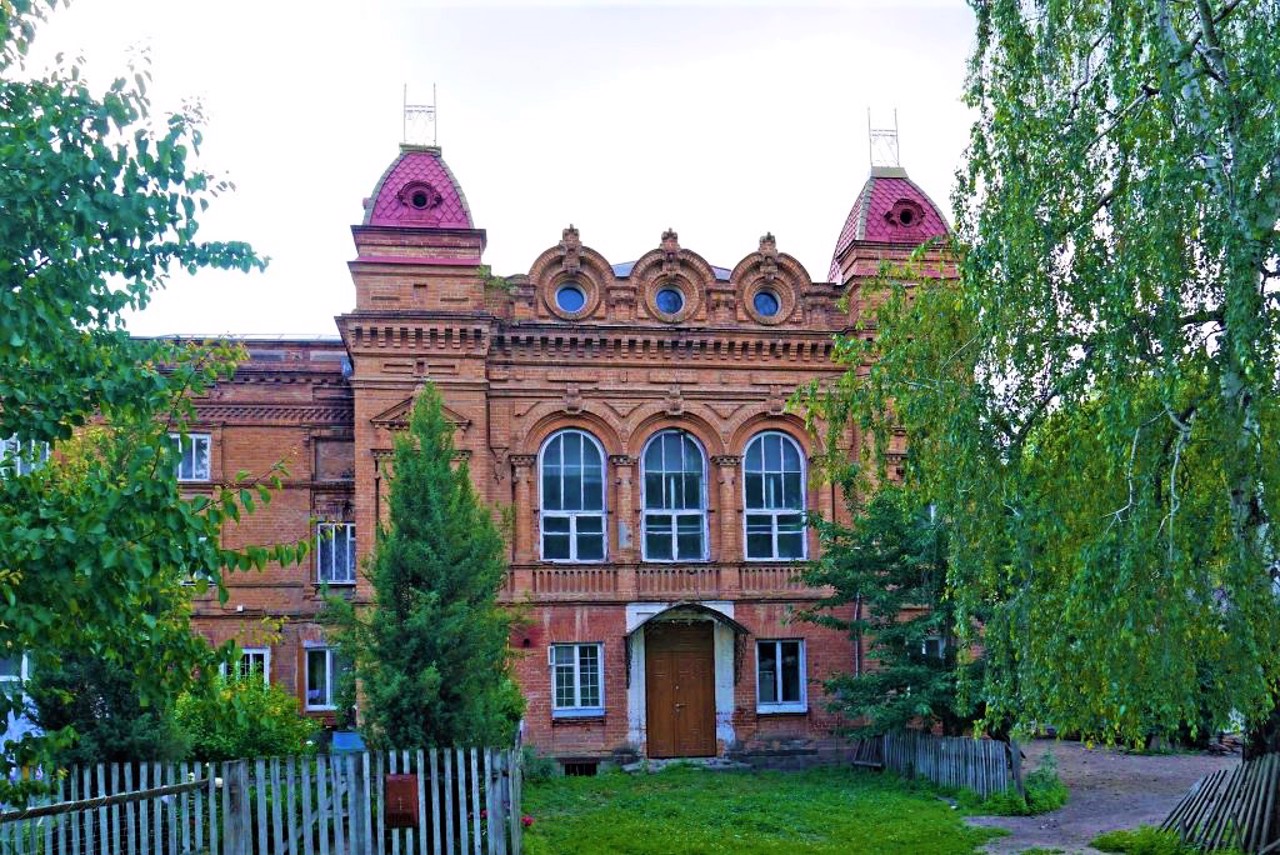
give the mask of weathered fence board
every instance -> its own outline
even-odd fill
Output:
[[[109,764],[65,770],[59,774],[53,793],[21,810],[0,811],[0,851],[5,855],[139,855],[483,855],[521,855],[519,751],[460,748],[335,756],[264,758],[215,764]],[[415,828],[387,828],[384,783],[386,772],[413,776],[417,782]]]
[[[994,740],[963,737],[939,737],[925,732],[909,730],[885,734],[881,739],[880,759],[885,768],[907,777],[921,776],[943,787],[972,790],[983,798],[1015,788],[1021,794],[1023,789],[1017,762],[1017,743],[1006,743]]]
[[[1160,826],[1162,830],[1176,831],[1185,841],[1208,851],[1220,848],[1234,847],[1253,855],[1280,851],[1280,808],[1275,795],[1280,787],[1280,755],[1269,754],[1228,769],[1219,769],[1196,782]]]

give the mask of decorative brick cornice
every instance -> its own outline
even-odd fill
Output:
[[[499,331],[492,337],[493,355],[509,358],[571,358],[576,361],[595,358],[634,360],[645,363],[667,360],[718,364],[733,363],[775,364],[789,362],[829,365],[845,370],[832,363],[835,330],[809,330],[798,333],[787,332],[785,336],[728,330],[702,331],[696,335],[673,337],[669,331],[634,329],[629,331],[593,329],[589,327],[570,329],[544,327],[540,329],[515,329]]]
[[[223,423],[246,422],[257,424],[266,423],[348,425],[354,422],[354,409],[351,401],[320,404],[285,404],[263,403],[256,404],[210,401],[196,401],[196,410],[199,421],[206,423]]]

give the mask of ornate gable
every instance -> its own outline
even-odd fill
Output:
[[[379,414],[371,417],[370,422],[376,426],[393,431],[407,430],[415,398],[409,397]],[[443,411],[444,416],[455,428],[459,433],[465,434],[471,424],[470,420],[465,418],[445,405]]]

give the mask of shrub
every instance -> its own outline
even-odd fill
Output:
[[[188,751],[187,737],[174,721],[172,705],[143,704],[134,670],[99,657],[75,652],[65,654],[36,670],[27,687],[34,723],[47,733],[75,733],[71,743],[56,742],[55,761],[64,765],[146,761],[172,761],[184,759]]]
[[[1008,816],[1019,816],[1036,815],[1056,810],[1066,805],[1070,792],[1058,777],[1056,758],[1046,751],[1038,768],[1027,775],[1024,782],[1025,798],[1012,789],[996,794],[980,801],[975,793],[960,797],[958,801],[967,808],[983,815]]]
[[[1069,790],[1058,776],[1056,759],[1052,753],[1047,752],[1043,755],[1040,765],[1035,771],[1028,774],[1025,781],[1026,799],[1030,814],[1041,814],[1059,809],[1065,805],[1069,797]]]
[[[316,722],[300,713],[297,699],[278,687],[264,682],[258,674],[244,678],[215,682],[212,687],[182,695],[177,702],[176,719],[192,740],[192,758],[201,761],[219,761],[258,757],[306,754],[313,752],[315,739],[319,728]]]
[[[556,775],[556,763],[553,759],[540,755],[531,746],[525,746],[522,750],[522,776],[524,781],[531,783],[542,783],[550,780]]]

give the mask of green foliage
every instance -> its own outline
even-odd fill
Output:
[[[522,749],[522,778],[525,782],[537,784],[547,782],[557,775],[557,764],[553,759],[540,755],[533,747],[525,745]]]
[[[247,758],[306,755],[314,752],[319,729],[316,721],[301,714],[297,698],[274,684],[265,684],[260,673],[231,679],[213,681],[179,697],[176,706],[176,721],[190,740],[192,760],[212,762]]]
[[[8,468],[0,489],[0,651],[29,654],[37,674],[54,670],[65,650],[126,670],[140,706],[161,709],[213,661],[208,645],[188,632],[188,593],[214,584],[225,599],[221,572],[295,559],[302,546],[234,551],[219,548],[221,526],[266,499],[275,471],[187,500],[178,489],[170,432],[182,432],[192,417],[191,399],[232,371],[239,348],[132,339],[123,325],[123,312],[143,308],[173,269],[256,268],[263,264],[244,244],[199,241],[196,216],[225,185],[188,164],[200,141],[196,111],[155,118],[148,114],[145,69],[95,94],[72,63],[44,75],[28,73],[20,62],[50,3],[15,0],[0,4],[0,196],[0,436],[54,445],[54,459],[27,475]],[[0,801],[19,802],[33,786],[9,784],[12,765],[47,764],[73,734],[64,729],[29,737],[0,756]],[[3,698],[0,716],[16,710]],[[194,588],[181,589],[185,578],[198,581]]]
[[[914,266],[886,272],[874,343],[850,335],[838,349],[852,370],[832,397],[811,391],[814,413],[838,429],[857,423],[882,451],[894,427],[908,432],[908,477],[953,520],[949,587],[963,633],[983,616],[988,718],[1045,722],[1101,740],[1136,742],[1183,725],[1222,724],[1234,708],[1256,725],[1275,707],[1280,679],[1280,620],[1269,567],[1280,552],[1280,529],[1272,523],[1280,497],[1280,312],[1275,263],[1280,245],[1280,165],[1277,160],[1280,42],[1267,36],[1280,22],[1275,3],[1211,1],[1197,4],[973,0],[979,27],[967,96],[978,117],[955,199],[960,283],[942,282]]]
[[[1069,798],[1069,790],[1058,776],[1056,758],[1050,753],[1046,752],[1036,770],[1026,775],[1024,783],[1026,798],[1031,814],[1038,814],[1057,810],[1066,805]]]
[[[134,684],[136,678],[132,670],[106,660],[72,651],[36,670],[27,686],[28,698],[34,709],[31,718],[42,729],[52,732],[75,732],[76,742],[57,754],[59,765],[149,761],[172,761],[185,759],[189,748],[189,739],[175,723],[170,706],[155,704],[143,707]]]
[[[815,522],[822,545],[821,557],[803,572],[808,585],[832,587],[834,593],[800,615],[802,619],[843,630],[856,640],[869,633],[874,661],[861,675],[841,674],[823,683],[832,707],[849,719],[862,722],[851,731],[856,736],[869,736],[914,725],[941,725],[947,735],[959,735],[982,713],[961,700],[960,685],[981,680],[981,661],[957,645],[954,636],[955,610],[946,593],[949,522],[910,491],[891,485],[881,486],[863,508],[854,506],[855,487],[852,472],[841,479],[854,523],[851,529],[825,519]],[[836,615],[852,603],[855,607],[852,620]]]
[[[368,575],[375,594],[371,608],[359,611],[343,598],[330,598],[326,613],[341,651],[352,660],[362,696],[361,729],[371,747],[389,748],[510,743],[523,709],[523,699],[511,675],[508,639],[513,618],[495,599],[506,578],[505,546],[490,509],[477,498],[465,461],[454,466],[453,426],[444,417],[439,392],[427,384],[415,405],[408,434],[397,438],[389,500],[390,524],[380,531]]]
[[[490,265],[481,265],[477,272],[486,293],[498,295],[513,295],[516,291],[516,284],[501,276],[493,275]]]
[[[1110,831],[1100,835],[1090,842],[1090,846],[1104,852],[1115,853],[1128,853],[1128,855],[1199,855],[1202,850],[1195,846],[1183,842],[1176,832],[1168,831],[1161,831],[1149,826],[1140,826],[1134,829]],[[1222,855],[1228,855],[1239,850],[1214,850]]]
[[[1028,801],[1015,791],[1010,790],[998,793],[983,799],[976,793],[969,791],[963,792],[957,796],[957,801],[960,805],[976,815],[991,816],[1026,816],[1032,813]]]
[[[4,226],[0,233],[0,319],[0,363],[10,370],[0,372],[0,437],[16,433],[33,440],[63,439],[98,411],[146,408],[159,386],[154,371],[143,370],[164,348],[163,343],[131,341],[121,319],[125,309],[142,309],[173,268],[193,271],[204,266],[248,270],[263,265],[246,244],[199,241],[196,216],[227,184],[189,166],[188,160],[200,144],[199,114],[193,110],[157,119],[149,115],[144,68],[114,82],[105,93],[91,92],[76,63],[33,78],[25,75],[19,59],[50,1],[20,0],[6,5],[0,27],[0,163],[0,199],[6,200]]]
[[[1058,776],[1056,758],[1050,753],[1046,752],[1036,770],[1026,775],[1024,782],[1025,799],[1014,788],[982,799],[973,791],[965,791],[957,800],[973,814],[989,816],[1029,816],[1052,812],[1064,807],[1071,792]]]
[[[971,853],[984,841],[1004,832],[967,826],[956,812],[931,794],[913,792],[896,779],[848,769],[822,769],[791,773],[712,773],[696,768],[665,769],[661,774],[608,774],[595,777],[562,777],[523,789],[524,811],[536,821],[525,833],[526,851],[535,855],[576,852],[640,855],[720,855],[893,855],[937,855]]]

